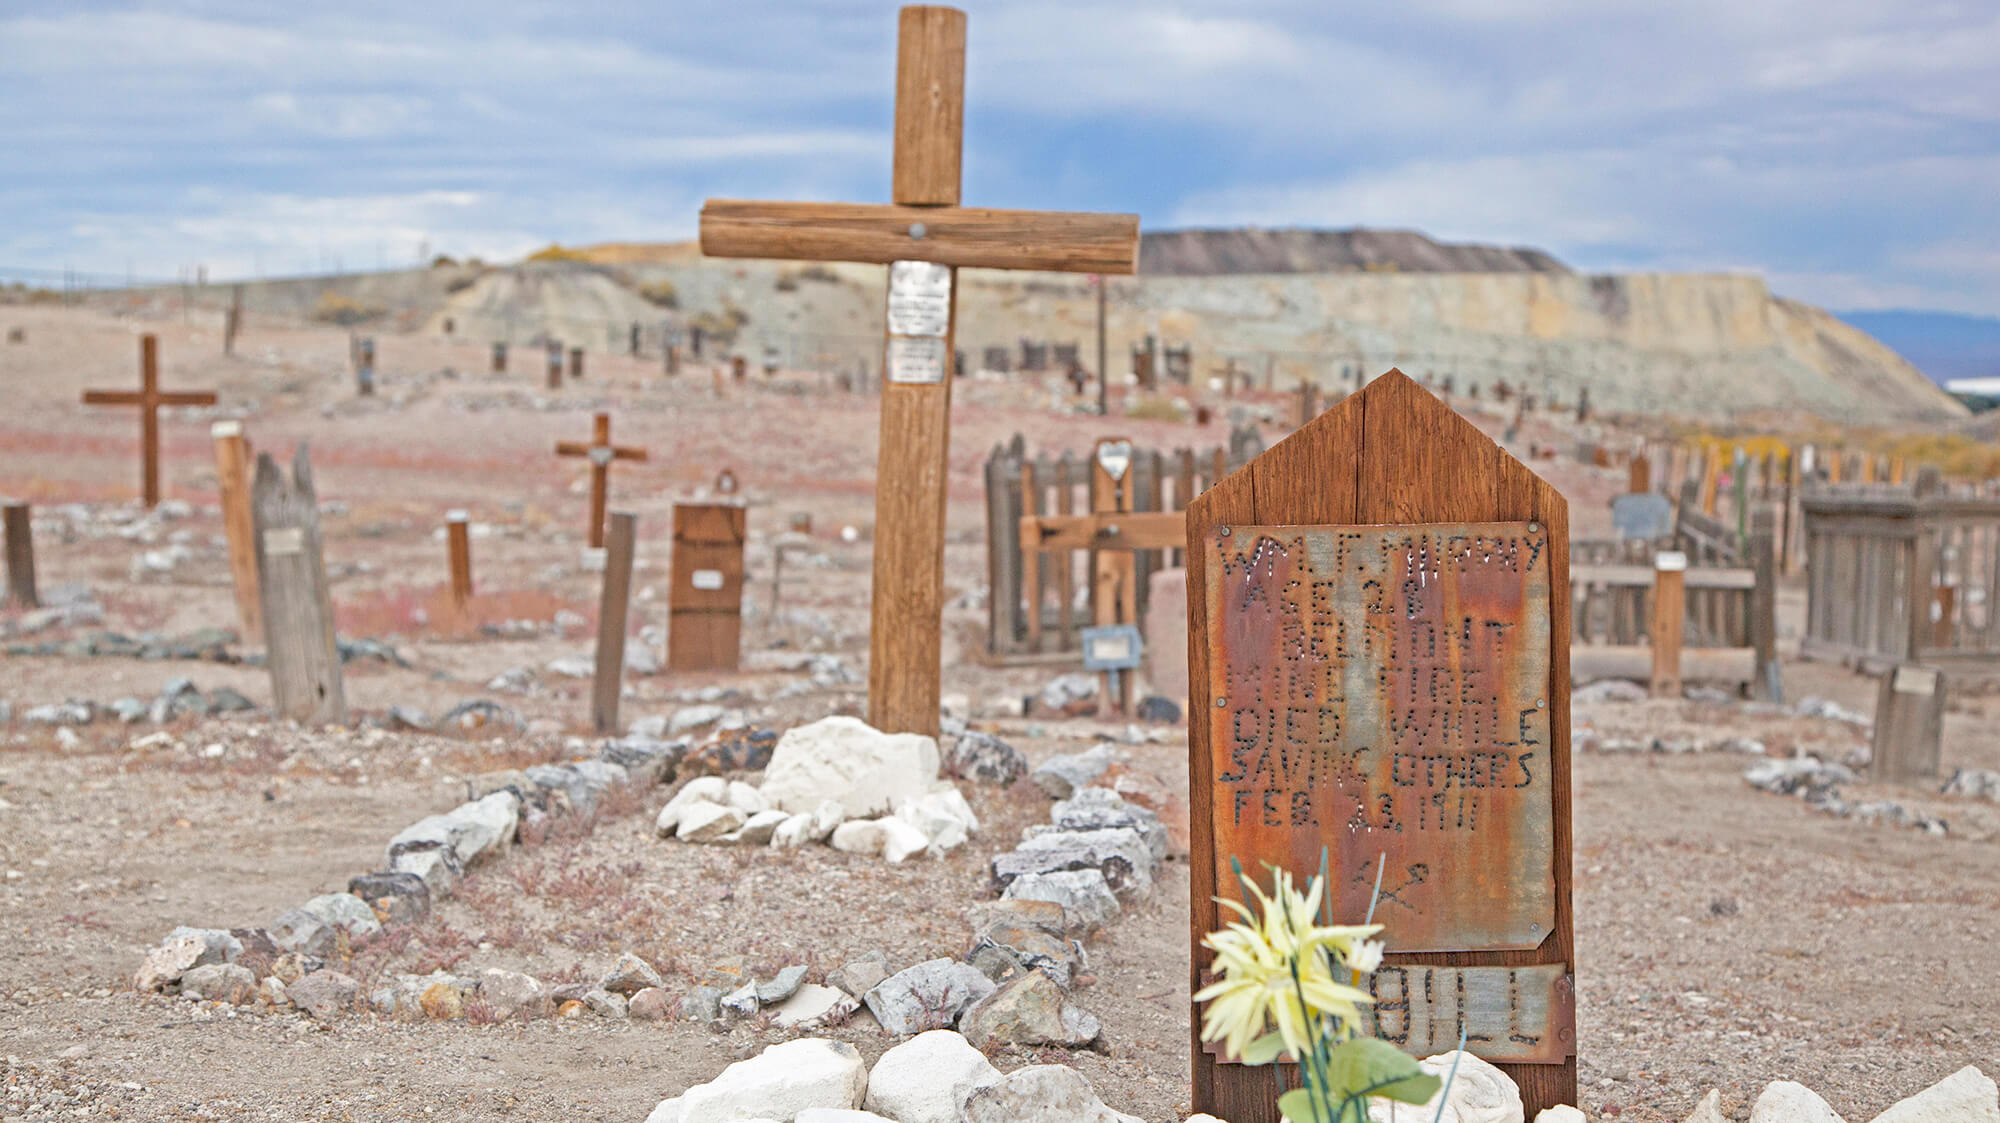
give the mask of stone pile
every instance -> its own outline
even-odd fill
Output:
[[[712,1120],[767,1120],[800,1123],[1141,1123],[1136,1118],[1107,1108],[1077,1071],[1061,1065],[1030,1065],[1002,1075],[967,1038],[948,1030],[930,1030],[889,1049],[870,1070],[851,1044],[807,1037],[768,1047],[755,1057],[731,1065],[714,1079],[657,1104],[645,1123],[705,1123]]]
[[[1843,765],[1825,762],[1812,757],[1764,761],[1745,772],[1745,779],[1753,788],[1781,795],[1796,796],[1814,809],[1826,814],[1867,823],[1880,822],[1913,828],[1935,836],[1947,835],[1949,827],[1944,820],[1919,809],[1914,809],[1893,801],[1849,801],[1840,794],[1839,785],[1855,781],[1855,773]]]
[[[389,839],[382,869],[351,878],[347,892],[317,896],[284,913],[263,929],[176,929],[146,956],[134,980],[136,988],[237,1003],[256,1001],[299,1008],[323,1020],[371,1003],[386,1013],[413,1011],[429,1017],[476,1016],[492,1020],[561,1010],[565,996],[524,974],[490,968],[472,975],[399,976],[365,1000],[355,979],[327,965],[345,952],[380,935],[385,925],[417,922],[457,886],[468,868],[505,850],[519,839],[542,833],[553,816],[589,816],[615,785],[658,782],[672,765],[673,747],[630,740],[605,743],[598,758],[483,775],[469,781],[468,800],[450,811],[422,819]],[[593,995],[588,987],[569,997],[596,1013],[624,1015],[624,1002]]]
[[[19,713],[20,720],[26,724],[61,726],[85,726],[99,720],[113,720],[127,724],[166,724],[180,718],[253,711],[257,708],[247,697],[229,687],[218,687],[205,695],[186,677],[168,680],[159,695],[149,701],[131,696],[121,697],[103,705],[86,700],[70,700],[26,708]]]
[[[753,745],[741,768],[764,767],[761,786],[704,774],[688,781],[661,810],[654,824],[657,834],[687,842],[761,845],[790,849],[810,843],[826,843],[839,850],[900,862],[922,854],[940,854],[964,844],[978,828],[977,818],[956,787],[939,779],[940,759],[935,739],[915,734],[883,734],[855,718],[835,716],[789,730],[771,746],[767,760],[759,761]]]

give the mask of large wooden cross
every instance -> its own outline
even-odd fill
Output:
[[[965,13],[946,7],[910,6],[900,10],[892,201],[889,205],[707,200],[701,215],[700,244],[706,256],[890,264],[878,469],[869,671],[869,721],[883,731],[937,734],[950,386],[955,321],[955,269],[967,267],[1129,274],[1137,271],[1138,217],[1134,215],[997,210],[960,207]]]
[[[649,457],[645,448],[613,446],[610,441],[610,415],[600,411],[594,415],[593,438],[589,444],[566,441],[556,443],[556,452],[558,456],[587,458],[591,466],[591,489],[588,534],[588,545],[600,549],[605,543],[605,524],[609,467],[614,460],[646,461]]]
[[[217,404],[217,394],[206,391],[167,393],[159,391],[158,385],[156,337],[150,333],[141,336],[141,386],[137,392],[125,391],[85,390],[81,401],[87,405],[136,405],[140,407],[142,443],[142,486],[144,503],[147,508],[155,507],[160,499],[159,461],[160,446],[157,410],[159,406],[204,406]]]

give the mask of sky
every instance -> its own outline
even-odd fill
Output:
[[[1414,228],[1441,239],[1535,246],[1585,271],[1729,271],[1761,273],[1779,294],[1839,309],[1909,308],[2000,315],[2000,0],[1401,0],[1386,4],[1261,0],[1208,4],[1008,1],[970,4],[963,201],[968,205],[1138,212],[1146,230],[1227,225]],[[60,270],[169,279],[200,263],[212,279],[410,265],[426,252],[509,260],[546,244],[691,239],[704,197],[888,201],[896,6],[880,3],[465,0],[299,4],[221,0],[130,4],[9,0],[0,7],[0,279]]]

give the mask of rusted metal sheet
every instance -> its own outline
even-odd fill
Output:
[[[1462,1036],[1468,1051],[1494,1063],[1560,1064],[1575,1053],[1575,984],[1566,964],[1515,966],[1457,967],[1400,964],[1382,966],[1366,982],[1375,1004],[1364,1007],[1365,1031],[1421,1058],[1457,1049]],[[1238,1063],[1223,1054],[1220,1042],[1208,1042],[1203,1048],[1224,1063]]]
[[[1554,838],[1550,767],[1550,587],[1547,530],[1535,522],[1382,526],[1217,527],[1205,545],[1213,707],[1210,711],[1217,885],[1235,886],[1231,856],[1253,872],[1270,862],[1309,877],[1329,855],[1338,920],[1356,922],[1367,912],[1381,870],[1377,917],[1391,952],[1534,949],[1555,929]]]

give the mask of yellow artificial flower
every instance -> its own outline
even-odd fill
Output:
[[[1222,1042],[1229,1055],[1241,1058],[1252,1042],[1275,1030],[1292,1056],[1300,1056],[1315,1038],[1318,1019],[1329,1016],[1339,1021],[1334,1037],[1347,1036],[1360,1020],[1358,1005],[1373,1002],[1369,993],[1334,980],[1333,962],[1351,971],[1372,957],[1379,964],[1380,945],[1365,939],[1381,930],[1379,925],[1334,927],[1315,925],[1324,886],[1315,877],[1309,893],[1298,893],[1288,872],[1275,870],[1272,894],[1267,895],[1252,882],[1245,885],[1258,906],[1256,913],[1243,904],[1221,898],[1217,901],[1243,918],[1204,938],[1204,945],[1215,953],[1214,968],[1221,978],[1194,996],[1196,1002],[1207,1002],[1201,1039]]]

